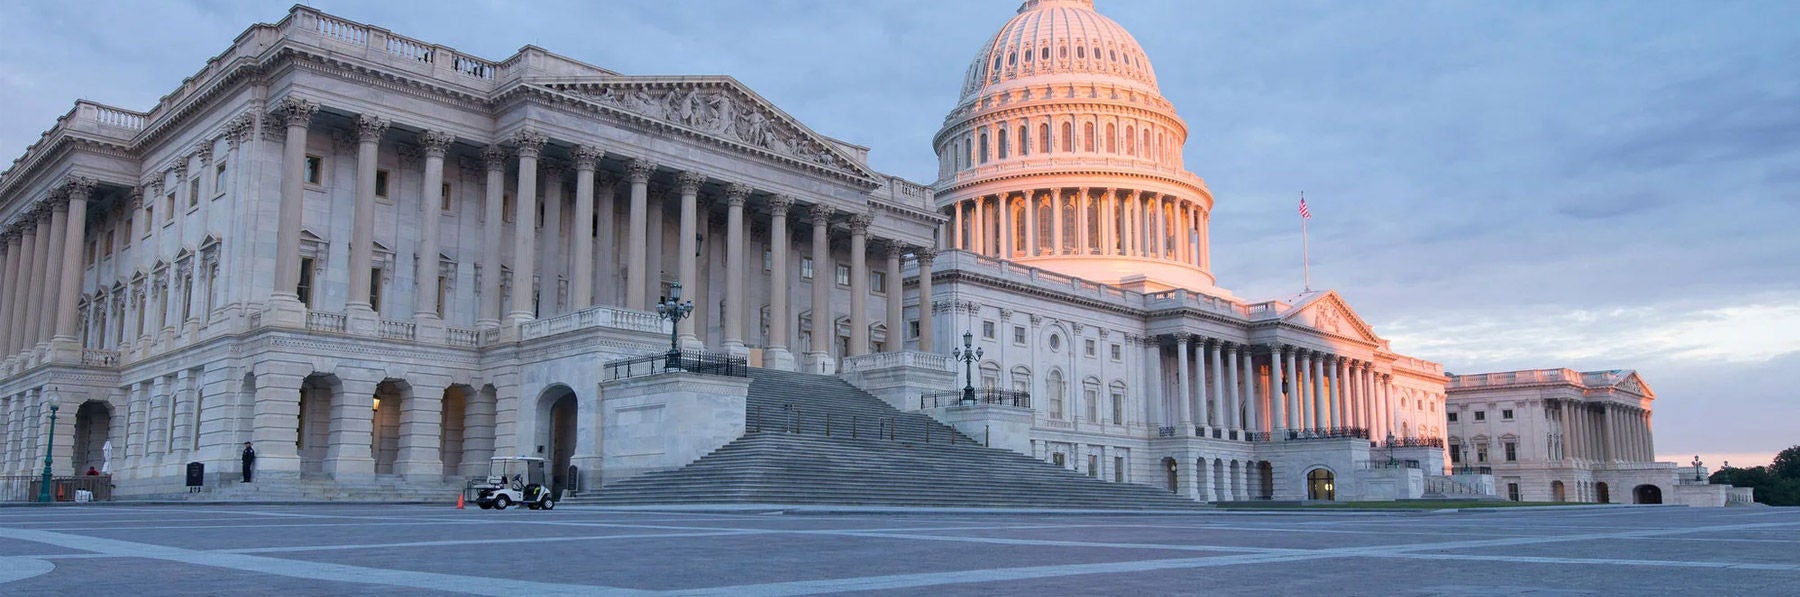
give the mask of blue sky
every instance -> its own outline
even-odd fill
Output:
[[[1190,125],[1186,162],[1218,196],[1212,242],[1219,284],[1252,299],[1292,293],[1301,285],[1296,197],[1304,189],[1312,209],[1313,285],[1338,289],[1400,351],[1443,362],[1453,373],[1546,367],[1638,369],[1656,390],[1656,445],[1663,460],[1756,463],[1800,440],[1800,397],[1791,378],[1800,371],[1800,27],[1800,4],[1788,2],[1203,2],[1188,0],[1099,0],[1099,10],[1131,30],[1151,57],[1163,91]],[[731,74],[821,132],[871,147],[874,167],[927,183],[935,171],[929,140],[954,102],[969,59],[1018,6],[1016,1],[877,0],[645,1],[620,2],[316,2],[328,12],[497,60],[528,44],[628,74]],[[79,97],[136,109],[148,108],[250,24],[281,19],[289,2],[11,3],[0,19],[0,154],[14,158]]]

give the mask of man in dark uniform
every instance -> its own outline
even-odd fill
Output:
[[[252,476],[256,455],[251,443],[246,441],[242,453],[242,466],[243,482],[247,483],[252,481]]]

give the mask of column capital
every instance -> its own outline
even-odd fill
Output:
[[[788,211],[795,204],[796,200],[793,196],[784,194],[778,194],[769,198],[766,203],[768,208],[772,215],[776,215],[786,217]]]
[[[604,151],[592,145],[576,145],[570,152],[576,171],[591,171],[596,169],[599,161],[604,155]]]
[[[647,183],[651,175],[656,168],[655,164],[645,159],[639,158],[634,158],[627,165],[626,169],[627,179],[633,184],[642,184]]]
[[[365,114],[358,116],[355,122],[356,136],[359,143],[378,143],[390,125],[389,120],[376,116]]]
[[[213,140],[207,140],[196,149],[193,156],[196,160],[203,165],[211,164],[213,157]]]
[[[527,126],[516,132],[511,138],[512,143],[516,145],[517,154],[521,158],[535,158],[540,156],[543,145],[549,140],[546,135],[533,128]]]
[[[436,130],[427,130],[420,133],[417,141],[425,156],[429,157],[444,158],[448,148],[455,140],[455,136],[448,132]]]
[[[694,171],[682,171],[677,174],[676,181],[677,187],[682,194],[691,194],[697,192],[699,186],[705,182],[707,178],[704,174]]]
[[[312,119],[320,107],[318,103],[289,95],[277,104],[276,113],[279,113],[286,126],[290,128],[304,128],[310,126]]]
[[[230,122],[226,128],[226,138],[229,147],[234,149],[250,138],[255,129],[255,117],[249,113],[244,113]]]
[[[551,158],[546,158],[540,161],[540,167],[543,172],[545,180],[560,180],[569,166],[567,162]]]
[[[898,258],[903,255],[907,247],[903,242],[897,239],[880,238],[872,239],[872,244],[877,253],[885,258]]]
[[[748,185],[740,183],[731,183],[726,186],[726,198],[728,206],[741,206],[754,189]]]
[[[61,190],[66,197],[70,199],[78,198],[85,200],[96,186],[96,181],[92,178],[76,176],[65,179],[61,184]]]
[[[921,268],[930,267],[940,252],[934,247],[925,247],[915,246],[910,249]]]
[[[869,227],[872,223],[873,219],[873,214],[866,213],[855,213],[850,216],[848,221],[852,235],[866,235]]]
[[[830,219],[836,210],[832,207],[821,203],[812,205],[809,209],[809,213],[810,219],[814,225],[830,225]]]
[[[507,153],[503,148],[497,145],[487,145],[482,151],[482,156],[486,170],[491,172],[498,171],[504,171],[506,167]]]

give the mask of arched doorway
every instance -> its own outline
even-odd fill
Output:
[[[106,401],[90,400],[80,404],[75,414],[73,462],[73,470],[76,475],[83,475],[90,467],[103,472],[110,472],[105,461],[106,457],[103,449],[109,438],[111,419],[111,407]]]
[[[1169,491],[1173,493],[1179,493],[1178,468],[1177,461],[1171,457],[1167,457],[1162,460],[1164,469],[1166,474],[1166,484]]]
[[[1595,485],[1596,498],[1598,503],[1610,503],[1610,492],[1607,483],[1603,482],[1600,482]]]
[[[396,474],[394,469],[400,447],[402,414],[411,391],[410,385],[403,381],[390,379],[378,384],[372,400],[370,453],[374,463],[374,473],[379,474]]]
[[[1272,464],[1268,461],[1261,461],[1257,463],[1257,467],[1259,478],[1259,497],[1266,500],[1273,499],[1274,489],[1272,468]]]
[[[1334,475],[1329,469],[1319,468],[1307,473],[1308,500],[1314,500],[1335,501],[1335,492]]]
[[[300,459],[301,474],[323,474],[332,425],[332,408],[335,396],[341,389],[341,384],[335,376],[327,374],[312,374],[302,381],[300,392],[296,432],[296,451]]]
[[[441,400],[439,455],[442,466],[442,474],[447,477],[460,476],[463,463],[467,430],[468,396],[472,393],[472,389],[465,385],[454,385],[444,390]]]
[[[1663,504],[1661,488],[1652,484],[1643,484],[1633,489],[1634,503],[1639,504]]]
[[[549,387],[540,395],[539,404],[538,445],[542,447],[542,455],[546,460],[546,472],[554,495],[561,496],[561,491],[569,487],[568,470],[576,448],[577,432],[578,398],[573,390],[563,384]]]
[[[1563,482],[1559,480],[1554,480],[1551,484],[1552,501],[1557,502],[1566,502],[1566,488]]]

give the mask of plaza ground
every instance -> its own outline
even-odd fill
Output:
[[[597,594],[652,592],[731,595],[777,595],[843,592],[962,594],[1523,594],[1791,594],[1800,583],[1800,509],[1643,507],[1506,508],[1477,511],[1344,512],[1207,512],[1192,514],[965,513],[948,511],[875,512],[776,509],[703,512],[562,508],[550,512],[395,505],[109,505],[0,508],[0,592],[10,595],[95,594]]]

